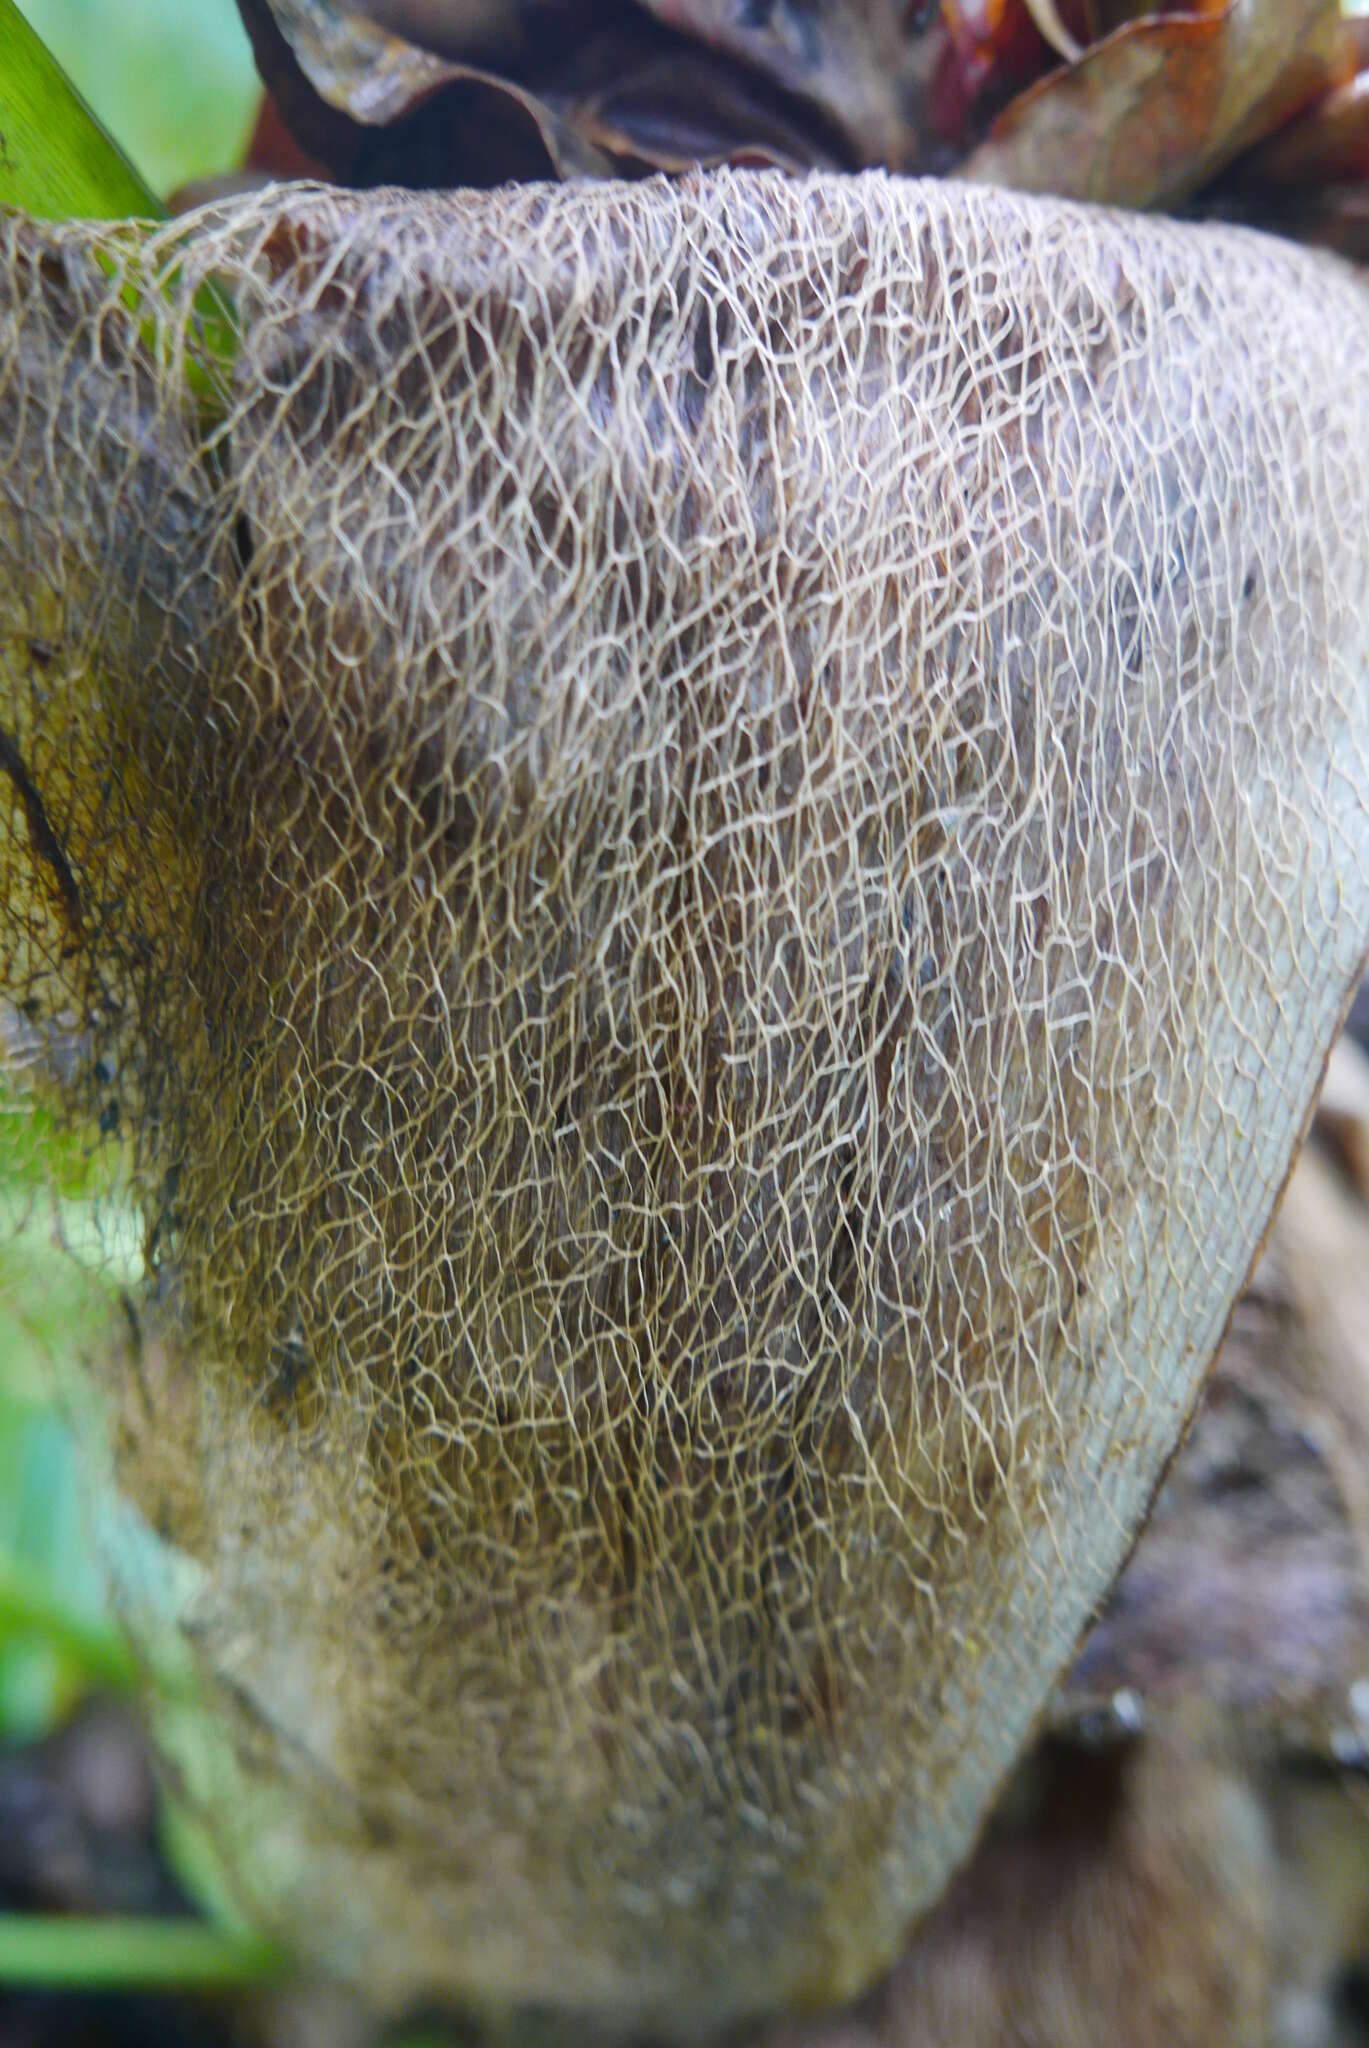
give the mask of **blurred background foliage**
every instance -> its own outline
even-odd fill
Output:
[[[130,1661],[106,1613],[101,1576],[91,1555],[75,1447],[60,1408],[55,1382],[59,1363],[100,1340],[101,1305],[138,1273],[137,1233],[133,1219],[102,1200],[80,1142],[54,1132],[47,1117],[13,1094],[0,1100],[0,1741],[33,1740],[63,1718],[93,1685],[124,1687],[131,1681]]]

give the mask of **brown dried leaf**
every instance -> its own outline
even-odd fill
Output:
[[[810,102],[863,162],[906,155],[908,131],[902,84],[910,46],[934,32],[935,20],[911,25],[904,0],[688,0],[462,0],[353,0],[344,10],[332,0],[280,0],[275,14],[319,88],[332,97],[305,47],[350,31],[355,47],[343,68],[349,72],[381,33],[456,64],[486,66],[521,80],[537,69],[550,81],[556,75],[545,60],[549,40],[561,61],[574,61],[574,47],[605,35],[620,42],[630,70],[645,20],[656,30],[655,46],[677,58],[692,49],[697,69],[676,85],[681,128],[695,126],[694,92],[713,74],[730,76],[729,100],[749,78],[752,93],[768,91]],[[304,38],[297,42],[294,22],[306,17]],[[1035,6],[1051,8],[1052,0],[1034,0]],[[1011,0],[1025,13],[1027,0]]]
[[[383,156],[386,176],[408,183],[491,183],[528,172],[506,158],[496,120],[487,120],[481,142],[490,159],[474,164],[469,112],[446,95],[477,80],[493,107],[515,105],[542,138],[543,169],[559,173],[680,169],[699,162],[762,162],[797,168],[883,163],[904,170],[950,170],[1000,107],[1053,61],[1027,0],[964,0],[917,19],[892,0],[774,0],[765,8],[729,0],[614,0],[593,8],[577,0],[376,0],[347,9],[330,0],[240,0],[268,79],[292,127],[317,152],[321,122],[310,96],[333,118],[327,157],[350,182],[378,182],[370,166]],[[348,124],[401,124],[437,96],[444,114],[429,116],[421,166],[411,167],[408,135],[357,141]],[[1043,17],[1066,40],[1090,26],[1075,0]]]
[[[512,58],[521,56],[541,38],[562,32],[570,26],[586,32],[605,11],[600,0],[360,0],[352,9],[377,27],[435,54],[467,63],[505,64]]]
[[[862,1999],[842,2013],[787,2022],[760,2035],[753,2048],[1083,2048],[1111,2042],[1139,2048],[1271,2048],[1267,2016],[1278,1974],[1276,1868],[1264,1819],[1247,1776],[1228,1759],[1158,1740],[1091,1754],[1048,1743],[1031,1759],[1011,1799],[935,1911],[918,1927],[891,1973]]]
[[[1236,0],[1224,10],[1139,20],[1104,38],[1077,67],[1056,72],[1017,99],[963,166],[964,175],[979,181],[1133,206],[1168,206],[1186,197],[1244,149],[1266,136],[1342,80],[1349,65],[1349,43],[1337,0]]]
[[[638,65],[624,69],[609,62],[603,66],[604,76],[565,102],[562,113],[572,130],[613,161],[613,169],[680,172],[696,165],[756,164],[797,171],[819,167],[840,167],[849,162],[832,140],[756,96],[755,82],[744,71],[714,62],[705,52],[644,53]]]
[[[677,35],[627,0],[587,12],[577,1],[477,11],[405,0],[355,13],[322,0],[239,0],[261,68],[290,129],[337,176],[352,184],[487,185],[528,177],[630,174],[727,160],[800,168],[848,161],[843,145],[818,111],[785,94],[759,72]],[[422,32],[436,47],[420,47],[392,33],[397,23]]]
[[[929,38],[909,32],[908,9],[900,0],[773,0],[767,5],[746,4],[746,0],[641,0],[659,21],[747,63],[783,90],[812,102],[845,138],[857,160],[907,169],[917,156],[918,137],[909,110],[918,103]]]
[[[1343,1037],[1332,1050],[1316,1115],[1316,1132],[1340,1163],[1360,1196],[1369,1198],[1369,1061],[1361,1048],[1348,1037]]]
[[[287,129],[336,179],[349,184],[488,185],[541,176],[605,175],[611,166],[547,101],[508,78],[443,60],[321,0],[238,0],[260,71]]]
[[[1338,183],[1369,179],[1369,71],[1361,71],[1266,143],[1241,166],[1242,177],[1252,184],[1323,189]]]
[[[1196,0],[1190,12],[1159,14],[1134,0],[949,0],[929,18],[890,0],[605,0],[355,0],[240,0],[265,75],[292,131],[334,174],[353,184],[488,185],[531,176],[630,175],[703,163],[761,163],[796,169],[877,163],[1136,205],[1171,204],[1332,91],[1354,71],[1350,32],[1334,0]],[[1334,100],[1283,146],[1289,160],[1338,163],[1364,145],[1364,113]],[[1079,62],[1050,69],[1053,53],[1087,45]],[[1275,183],[1291,175],[1277,157]]]
[[[359,12],[343,11],[326,0],[272,0],[273,13],[306,77],[323,98],[365,125],[386,125],[402,117],[422,98],[452,80],[452,67],[433,54],[374,25]]]
[[[1016,95],[1050,69],[1054,61],[1023,0],[948,0],[925,32],[929,46],[920,64],[926,80],[917,117],[923,138],[918,157],[919,168],[945,172],[957,166],[969,148],[983,136],[992,120]],[[1067,6],[1067,23],[1090,41],[1093,24]]]
[[[1264,1257],[1237,1307],[1204,1401],[1130,1562],[1060,1693],[1053,1714],[1058,1726],[1119,1694],[1134,1700],[1147,1725],[1181,1716],[1185,1726],[1232,1727],[1333,1752],[1351,1686],[1369,1669],[1369,1271],[1369,1210],[1331,1161],[1343,1161],[1347,1131],[1362,1145],[1369,1075],[1359,1050],[1343,1039],[1335,1048],[1315,1127],[1319,1142],[1306,1148],[1294,1169]]]

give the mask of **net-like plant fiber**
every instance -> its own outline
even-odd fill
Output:
[[[1135,1531],[1271,1212],[1369,927],[1369,290],[1345,268],[1246,233],[1167,225],[949,185],[716,174],[681,182],[412,198],[287,188],[155,230],[0,223],[0,956],[19,1043],[46,1044],[66,1111],[114,1132],[148,1237],[140,1336],[111,1378],[120,1483],[180,1565],[186,1631],[241,1768],[219,1824],[251,1890],[312,1953],[382,1991],[571,2004],[683,2031],[761,2007],[841,1996],[876,1971],[952,1869]]]

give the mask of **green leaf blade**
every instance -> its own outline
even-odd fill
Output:
[[[0,205],[12,206],[42,218],[161,218],[165,209],[82,99],[12,0],[0,0]]]

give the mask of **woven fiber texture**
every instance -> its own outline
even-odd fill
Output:
[[[138,1344],[103,1370],[121,1487],[189,1575],[184,1624],[239,1773],[217,1823],[251,1896],[314,1956],[386,1992],[563,2004],[681,2032],[852,1991],[882,1965],[960,1857],[1142,1517],[1272,1210],[1369,930],[1369,291],[1339,265],[1238,231],[1185,228],[949,185],[716,173],[668,182],[430,197],[283,189],[154,230],[0,222],[0,957],[13,1026],[65,1115],[104,1131],[147,1234]]]

